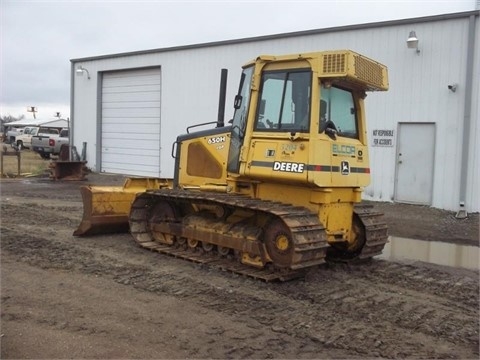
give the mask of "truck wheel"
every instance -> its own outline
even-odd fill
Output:
[[[22,141],[18,141],[17,144],[18,151],[19,150],[23,150],[24,148],[23,143]]]
[[[50,159],[50,155],[51,154],[42,152],[38,154],[42,157],[41,158],[46,160]]]

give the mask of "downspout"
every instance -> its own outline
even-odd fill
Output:
[[[456,218],[463,219],[468,216],[465,205],[466,201],[467,185],[469,165],[469,150],[471,122],[471,115],[473,91],[473,78],[474,56],[476,15],[471,15],[469,18],[469,23],[467,47],[466,79],[465,86],[464,120],[463,125],[463,141],[461,165],[461,172],[459,202],[459,209],[456,214]]]
[[[69,132],[69,145],[70,143],[69,149],[70,147],[69,156],[69,161],[73,160],[72,152],[73,146],[73,141],[74,135],[73,137],[74,130],[73,132],[74,126],[74,88],[75,70],[75,66],[73,62],[71,60],[71,72],[70,93],[70,111]]]

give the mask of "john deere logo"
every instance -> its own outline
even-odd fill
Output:
[[[341,164],[341,174],[344,175],[349,175],[350,173],[350,167],[348,161],[342,161]]]

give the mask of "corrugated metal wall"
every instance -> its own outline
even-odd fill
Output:
[[[187,126],[203,122],[215,121],[217,116],[218,94],[221,68],[229,68],[227,103],[227,119],[233,115],[232,101],[237,89],[241,65],[261,54],[282,54],[346,48],[359,52],[389,66],[390,91],[380,93],[370,93],[366,99],[369,135],[375,130],[394,130],[393,146],[370,148],[372,175],[372,184],[366,189],[365,197],[372,200],[393,201],[396,165],[396,148],[395,138],[400,122],[431,122],[436,124],[435,159],[432,203],[434,207],[452,210],[458,210],[463,132],[467,45],[469,17],[465,16],[414,22],[400,21],[369,27],[347,27],[330,32],[306,33],[295,36],[277,37],[241,42],[178,49],[73,61],[75,66],[80,63],[90,71],[91,80],[74,76],[74,101],[73,108],[75,146],[79,147],[84,140],[88,143],[88,165],[98,170],[96,151],[98,139],[98,74],[104,71],[158,66],[162,67],[162,100],[161,116],[162,120],[160,165],[160,176],[173,177],[173,161],[170,147],[178,134],[184,133]],[[468,175],[467,198],[467,211],[479,211],[479,128],[478,124],[479,106],[479,23],[477,15],[476,33],[474,97],[470,146],[471,168]],[[407,36],[412,29],[416,32],[419,42],[420,54],[406,47]],[[454,83],[459,85],[456,92],[450,91],[447,86]]]

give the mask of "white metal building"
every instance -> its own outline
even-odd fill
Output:
[[[372,182],[363,195],[366,199],[423,204],[454,211],[478,212],[480,193],[479,119],[480,49],[480,33],[479,10],[445,15],[331,28],[193,45],[75,59],[71,59],[71,115],[73,144],[79,149],[86,143],[88,165],[93,171],[143,176],[172,177],[174,169],[171,147],[177,135],[184,133],[187,126],[217,120],[220,68],[229,68],[226,111],[227,120],[233,116],[233,99],[237,90],[242,65],[260,54],[283,54],[342,49],[351,49],[387,65],[389,72],[390,91],[369,94],[366,101],[372,175]],[[419,41],[418,48],[407,48],[407,40],[413,30]]]

